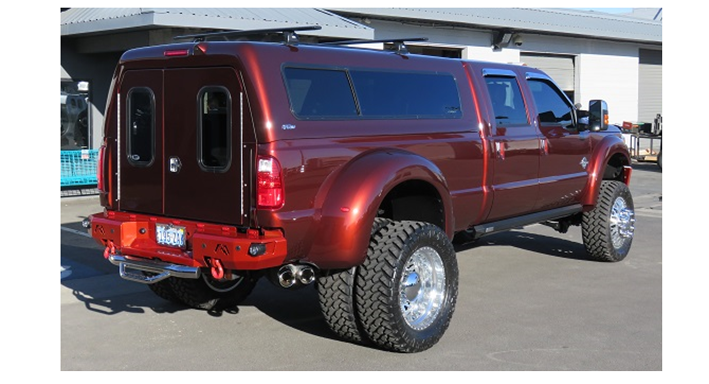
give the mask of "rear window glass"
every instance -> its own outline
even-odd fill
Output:
[[[200,111],[199,154],[201,166],[206,170],[221,171],[228,169],[231,159],[231,101],[230,93],[226,89],[220,88],[206,88],[201,91],[199,98]]]
[[[155,135],[155,100],[153,92],[147,88],[134,88],[129,91],[127,103],[127,140],[128,162],[135,166],[148,166],[154,161]]]
[[[352,70],[351,75],[363,117],[380,118],[414,119],[421,118],[461,118],[461,109],[457,86],[452,75],[448,74]]]
[[[291,68],[284,69],[287,88],[292,110],[297,117],[308,119],[344,118],[357,116],[357,110],[347,75],[344,70],[334,70]]]

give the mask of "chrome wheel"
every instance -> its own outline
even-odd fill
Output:
[[[633,209],[629,208],[628,205],[623,197],[617,197],[614,202],[611,210],[610,219],[610,231],[612,243],[614,248],[619,249],[624,246],[627,239],[632,239],[634,233],[634,229],[635,218]]]
[[[430,247],[424,247],[415,251],[407,263],[401,278],[399,292],[399,301],[402,314],[407,325],[413,329],[418,330],[426,329],[434,322],[438,315],[445,297],[446,277],[443,262],[437,251]]]

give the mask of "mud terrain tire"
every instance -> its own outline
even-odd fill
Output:
[[[448,328],[455,306],[458,290],[458,270],[455,251],[446,234],[435,225],[419,222],[403,221],[389,223],[371,238],[366,261],[357,269],[355,302],[359,319],[369,340],[382,349],[406,353],[423,351],[437,343]]]
[[[583,214],[582,223],[582,232],[583,242],[589,256],[594,260],[608,262],[617,262],[623,260],[627,255],[630,249],[634,233],[635,216],[632,196],[627,186],[623,182],[606,180],[602,182],[598,200],[596,207],[592,210]]]
[[[235,280],[224,282],[215,281],[209,274],[209,272],[202,273],[199,279],[191,279],[173,278],[169,279],[173,291],[177,298],[184,304],[193,308],[207,310],[229,308],[235,306],[243,301],[253,290],[256,284],[257,280],[249,275],[239,276]]]
[[[343,271],[332,271],[327,275],[319,277],[316,285],[322,314],[329,328],[342,339],[356,343],[360,343],[366,340],[366,335],[363,334],[356,312],[355,303],[355,279],[357,275],[357,267],[353,267]],[[375,218],[371,231],[370,236],[373,236],[389,223],[390,219],[379,218]]]

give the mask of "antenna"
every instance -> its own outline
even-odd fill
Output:
[[[390,43],[394,45],[390,50],[400,55],[404,55],[409,53],[406,47],[405,42],[428,41],[428,38],[424,37],[415,37],[413,38],[405,38],[387,39],[367,40],[363,39],[359,40],[350,40],[320,43],[320,45],[332,46],[337,45],[363,44],[370,43]]]
[[[295,32],[319,30],[323,28],[320,26],[314,25],[312,26],[290,27],[250,30],[240,30],[217,32],[209,32],[205,33],[179,36],[174,37],[174,40],[191,40],[194,42],[198,42],[205,41],[209,39],[218,38],[222,40],[226,40],[232,38],[244,37],[258,35],[279,34],[283,35],[283,42],[289,45],[298,45],[298,36]]]

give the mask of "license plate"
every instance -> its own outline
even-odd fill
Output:
[[[156,223],[156,240],[158,244],[167,246],[184,248],[186,243],[185,234],[186,232],[185,227],[172,225],[168,224],[162,224]]]

